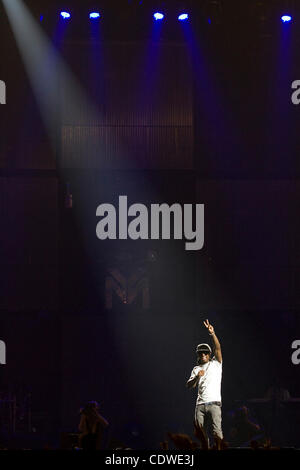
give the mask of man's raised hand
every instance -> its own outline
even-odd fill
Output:
[[[209,322],[207,318],[203,323],[204,323],[205,327],[207,328],[210,335],[214,334],[214,328]]]

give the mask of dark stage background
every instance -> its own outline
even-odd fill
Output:
[[[183,26],[169,20],[160,28],[152,24],[150,2],[129,2],[115,20],[120,1],[106,5],[107,19],[92,31],[78,13],[88,11],[87,2],[72,2],[74,17],[68,25],[57,25],[57,10],[50,1],[38,6],[33,2],[25,2],[37,25],[32,44],[45,34],[56,53],[50,68],[44,54],[37,70],[30,71],[1,4],[1,54],[0,77],[7,85],[7,103],[0,107],[1,130],[0,149],[0,310],[0,337],[7,346],[6,365],[0,365],[1,435],[34,445],[57,444],[62,433],[77,433],[79,408],[88,400],[97,400],[110,424],[105,437],[107,446],[118,440],[134,448],[157,448],[168,431],[192,434],[195,394],[184,387],[195,361],[195,345],[210,340],[202,323],[207,317],[215,327],[223,348],[223,413],[225,437],[229,433],[232,413],[242,404],[248,405],[253,418],[280,446],[299,446],[297,428],[300,417],[300,403],[288,403],[275,409],[269,404],[248,401],[266,397],[271,386],[284,387],[292,397],[300,397],[299,369],[291,360],[293,341],[299,337],[300,226],[299,219],[299,109],[291,103],[291,82],[299,78],[299,29],[296,20],[288,34],[278,19],[282,2],[235,2],[213,2],[221,7],[210,11],[210,2],[189,2],[194,15],[192,23]],[[105,201],[117,206],[119,195],[128,195],[128,203],[205,203],[205,244],[200,251],[186,251],[182,240],[99,240],[96,236],[96,207]],[[42,109],[31,80],[33,72],[43,93],[53,96]],[[17,406],[13,423],[10,400],[16,397]],[[37,79],[46,65],[48,81]],[[265,19],[256,14],[263,4]],[[32,60],[40,51],[32,47]],[[175,11],[175,2],[169,3],[169,11]],[[55,67],[63,58],[63,68]]]

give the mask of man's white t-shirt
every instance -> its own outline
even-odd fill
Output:
[[[198,384],[198,393],[196,403],[196,405],[202,404],[214,401],[221,402],[221,390],[222,368],[222,364],[214,358],[207,363],[202,365],[195,366],[193,369],[189,380],[191,380],[198,374],[200,370],[204,370],[204,375],[200,376]]]

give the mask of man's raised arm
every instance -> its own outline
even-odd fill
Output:
[[[216,358],[218,362],[222,363],[222,357],[221,346],[219,341],[215,333],[214,328],[209,322],[208,320],[207,320],[203,322],[209,333],[212,337],[212,338],[214,345],[214,350],[215,358]]]

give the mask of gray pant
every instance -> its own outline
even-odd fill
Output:
[[[195,420],[199,427],[204,431],[208,439],[208,434],[212,433],[212,436],[216,436],[223,440],[222,423],[222,417],[221,404],[216,402],[211,402],[209,403],[201,404],[196,406],[195,413]]]

